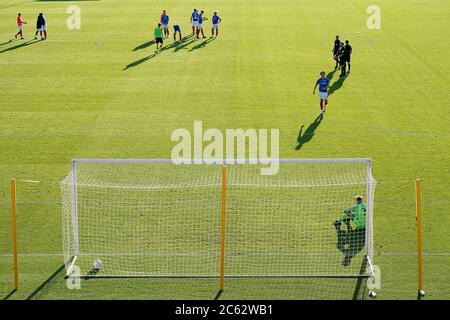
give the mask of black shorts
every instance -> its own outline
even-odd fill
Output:
[[[156,37],[155,40],[156,40],[156,44],[159,44],[157,43],[163,44],[163,39],[160,37]]]
[[[350,63],[350,59],[351,61],[350,56],[345,56],[344,59],[347,63]]]
[[[172,28],[174,28],[174,32],[180,32],[181,34],[181,31],[180,26],[176,25]]]

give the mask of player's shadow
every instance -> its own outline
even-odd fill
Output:
[[[182,43],[177,45],[175,48],[174,52],[177,52],[182,49],[188,46],[194,42],[195,42],[195,38],[193,39],[192,39],[186,42],[183,41]],[[186,41],[188,39],[187,37]]]
[[[156,51],[150,55],[135,61],[127,65],[123,70],[124,71],[137,66],[145,62],[154,58],[163,52],[170,49],[175,48],[176,51],[177,49],[183,41],[183,39],[187,39],[190,37],[189,36],[185,38],[182,38],[182,41],[176,41],[163,47],[158,51]],[[145,45],[147,44],[142,44]]]
[[[204,40],[199,43],[190,49],[189,51],[192,51],[203,48],[208,44],[215,40],[217,38],[208,38]]]
[[[303,134],[303,131],[304,125],[301,126],[297,139],[297,144],[295,148],[295,150],[300,150],[304,144],[308,143],[313,137],[315,133],[316,130],[321,123],[323,119],[323,114],[320,114],[308,127]]]
[[[178,41],[176,41],[172,43],[165,46],[161,49],[161,52],[174,48],[175,48],[182,42]]]
[[[154,58],[161,53],[160,51],[156,51],[150,55],[135,61],[127,65],[123,70],[124,71],[137,66],[145,62]]]
[[[337,70],[338,69],[335,69],[331,71],[326,75],[326,78],[328,78],[331,84],[331,80],[332,80],[334,75]]]
[[[143,49],[145,49],[155,44],[156,42],[156,40],[154,39],[149,41],[148,41],[134,48],[132,51],[137,51]],[[178,44],[182,43],[192,37],[194,36],[192,34],[184,37],[180,40],[175,41],[173,44]]]
[[[156,41],[154,38],[153,40],[146,42],[134,48],[132,51],[135,51],[139,50],[144,49],[156,43]]]
[[[7,41],[0,44],[0,46],[3,45],[11,43],[14,41],[17,41],[17,39],[11,39]]]
[[[0,54],[10,51],[25,47],[41,41],[42,40],[36,40],[32,39],[34,40],[29,40],[20,44],[4,49],[0,51]]]
[[[360,251],[364,248],[365,244],[365,228],[352,228],[349,223],[345,223],[346,230],[342,230],[340,227],[336,227],[337,240],[336,247],[344,254],[344,258],[342,264],[344,266],[350,265],[352,258],[358,255]]]
[[[343,85],[347,77],[348,76],[344,76],[342,77],[341,77],[333,83],[330,87],[328,91],[328,95],[330,96],[331,95],[336,91],[340,89]]]

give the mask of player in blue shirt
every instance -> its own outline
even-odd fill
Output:
[[[325,77],[325,71],[321,71],[320,74],[321,77],[317,80],[313,90],[313,94],[315,94],[315,89],[316,91],[317,86],[319,86],[320,106],[321,110],[321,114],[322,114],[326,111],[326,107],[328,102],[328,92],[330,80],[329,79]]]
[[[190,21],[192,25],[192,35],[196,34],[197,30],[197,26],[198,22],[199,14],[197,10],[198,9],[194,9],[193,13],[191,15]]]
[[[160,21],[162,29],[163,29],[165,38],[168,38],[169,36],[169,27],[168,25],[169,21],[169,17],[166,12],[164,9],[161,15]]]
[[[202,9],[198,17],[197,32],[197,39],[199,39],[199,35],[201,31],[201,33],[203,38],[207,38],[206,37],[204,34],[203,27],[202,23],[208,19],[202,15],[204,15],[204,11]]]
[[[222,20],[221,19],[218,15],[217,11],[215,11],[213,16],[212,19],[212,37],[217,37],[218,35],[218,28],[219,24]],[[215,32],[215,36],[214,34]]]

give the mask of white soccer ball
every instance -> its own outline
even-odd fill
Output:
[[[93,263],[93,269],[99,270],[100,269],[102,265],[102,261],[100,259],[96,259]]]
[[[426,296],[425,295],[425,291],[422,289],[420,290],[419,291],[419,295],[422,297]]]
[[[369,291],[369,297],[374,298],[376,298],[377,295],[376,292],[372,291]]]

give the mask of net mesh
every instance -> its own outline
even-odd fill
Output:
[[[218,277],[220,270],[220,258],[222,171],[220,165],[176,165],[169,162],[104,161],[77,162],[75,168],[61,184],[62,195],[63,243],[66,268],[71,268],[73,261],[81,276]],[[227,179],[225,255],[225,276],[229,278],[250,277],[339,277],[369,275],[370,268],[360,269],[365,256],[372,258],[372,215],[375,181],[371,175],[368,161],[299,161],[280,162],[278,174],[269,176],[261,175],[261,165],[227,165]],[[337,229],[333,224],[343,210],[355,205],[355,195],[362,195],[367,206],[366,228],[358,228],[353,224],[343,224]],[[97,274],[91,270],[95,259],[102,260],[102,266]]]

